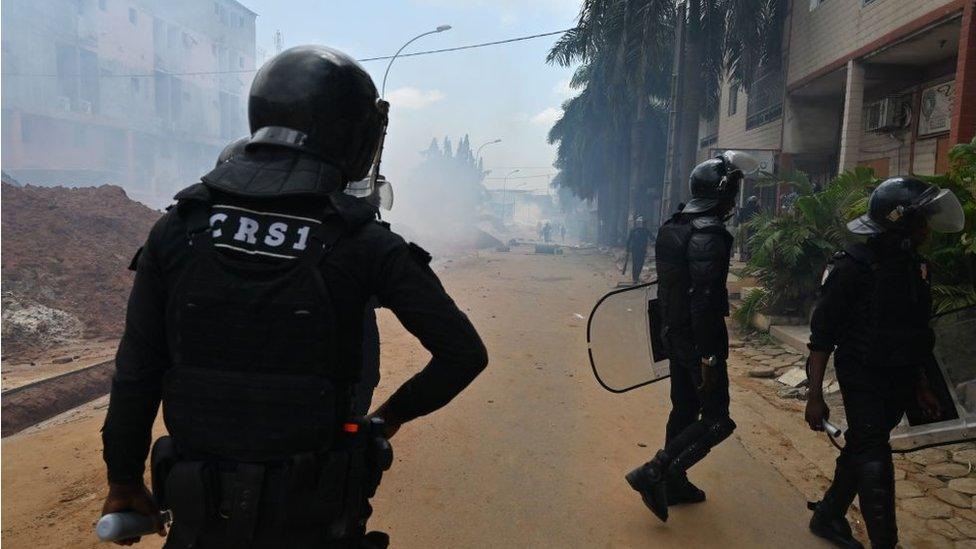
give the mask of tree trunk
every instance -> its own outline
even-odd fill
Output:
[[[703,52],[702,35],[700,31],[700,8],[696,2],[690,2],[686,25],[685,54],[683,62],[682,87],[681,135],[678,144],[678,164],[676,172],[679,175],[672,188],[672,206],[674,210],[679,202],[686,202],[689,196],[688,183],[691,171],[695,164],[699,145],[698,129],[703,106],[704,92],[704,85],[699,68],[701,64]],[[664,216],[674,212],[663,212]]]

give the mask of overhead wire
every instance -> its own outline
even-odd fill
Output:
[[[18,73],[12,72],[0,73],[0,76],[11,77],[57,77],[88,78],[92,77],[103,78],[154,78],[159,75],[172,76],[210,76],[254,73],[258,69],[241,69],[237,70],[215,71],[195,71],[176,73],[157,71],[149,73],[97,74],[99,75],[83,74]],[[517,37],[508,39],[461,46],[400,54],[398,58],[420,56],[479,48],[522,41],[565,33],[568,29]],[[393,59],[393,55],[357,59],[361,62],[368,62]]]

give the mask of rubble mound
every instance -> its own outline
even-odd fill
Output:
[[[37,303],[26,302],[18,299],[9,292],[4,292],[2,302],[2,338],[4,342],[27,343],[36,347],[50,347],[78,339],[84,334],[84,323],[76,316],[62,310],[56,309]]]
[[[13,350],[25,347],[43,347],[77,337],[120,336],[123,325],[127,298],[132,282],[132,274],[127,267],[135,251],[144,241],[151,227],[161,214],[127,197],[123,189],[110,185],[76,188],[27,186],[19,187],[3,183],[0,201],[2,212],[2,275],[3,297],[2,335],[4,345]]]

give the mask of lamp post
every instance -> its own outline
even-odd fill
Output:
[[[478,158],[480,157],[480,153],[483,148],[490,145],[500,143],[502,139],[496,139],[491,141],[490,141],[483,144],[478,147],[476,151],[475,157]]]
[[[520,169],[514,169],[503,178],[503,192],[502,196],[503,216],[503,223],[506,217],[507,209],[506,205],[507,193],[507,181],[510,176],[520,171]]]
[[[381,90],[381,98],[385,97],[385,87],[388,74],[393,63],[398,56],[407,46],[421,37],[446,31],[452,28],[450,25],[440,25],[435,29],[421,34],[407,41],[395,54],[388,64],[384,74]]]

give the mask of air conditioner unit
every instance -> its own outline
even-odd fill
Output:
[[[889,96],[880,100],[869,103],[865,106],[865,131],[882,133],[905,128],[911,123],[911,107],[907,96]]]
[[[86,114],[92,114],[93,110],[92,109],[92,102],[85,100],[79,100],[79,111]]]
[[[59,96],[57,100],[57,103],[60,109],[65,112],[71,112],[71,101],[69,97]]]

